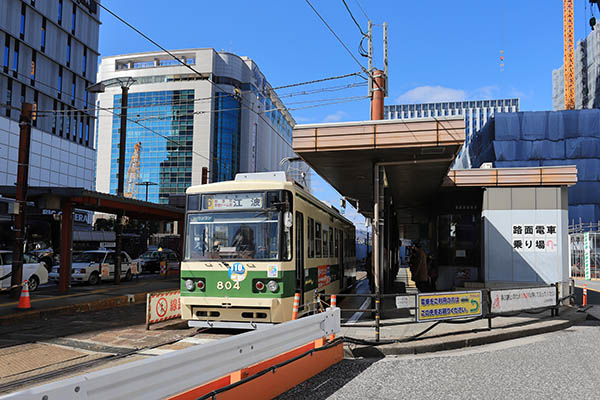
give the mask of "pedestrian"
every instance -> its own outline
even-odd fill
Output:
[[[415,243],[414,256],[414,262],[415,266],[414,269],[413,280],[418,288],[419,292],[425,292],[429,291],[430,287],[429,282],[429,278],[427,264],[427,257],[425,253],[422,248],[422,246],[419,242]],[[410,273],[413,273],[412,269]]]

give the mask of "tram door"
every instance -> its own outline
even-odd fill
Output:
[[[296,255],[296,288],[300,293],[304,294],[304,221],[303,214],[299,212],[296,212]]]
[[[340,289],[344,289],[344,274],[345,270],[344,265],[344,240],[343,231],[338,229],[337,232],[337,238],[339,245],[339,259],[340,281]]]

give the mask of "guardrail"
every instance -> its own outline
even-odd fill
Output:
[[[261,330],[249,332],[147,359],[132,362],[110,368],[81,375],[0,397],[1,400],[34,400],[76,399],[95,400],[118,399],[134,400],[161,399],[172,396],[178,399],[201,397],[204,393],[199,393],[196,389],[201,386],[232,374],[238,373],[238,379],[250,381],[253,377],[245,377],[240,371],[270,359],[281,361],[282,354],[291,354],[286,362],[290,363],[309,353],[312,357],[307,361],[314,361],[313,353],[320,349],[307,350],[302,354],[295,354],[313,341],[320,341],[321,346],[325,345],[325,338],[340,331],[340,308],[329,308],[323,312]],[[233,379],[226,379],[221,383],[233,387],[239,384]],[[182,393],[192,390],[191,397],[186,397]],[[264,376],[264,370],[254,375]],[[275,361],[270,368],[275,372]],[[331,345],[342,346],[341,342]],[[302,377],[302,373],[297,373],[297,377]],[[309,378],[304,376],[302,380]]]
[[[550,310],[552,316],[558,316],[560,304],[566,300],[573,298],[573,287],[571,282],[569,294],[561,299],[558,282],[547,286],[507,287],[494,289],[490,288],[452,292],[430,292],[414,294],[394,294],[346,293],[336,294],[336,298],[372,298],[371,307],[367,308],[343,308],[338,300],[336,305],[347,312],[372,313],[374,318],[366,320],[373,322],[367,325],[363,324],[359,325],[343,321],[341,326],[375,328],[375,342],[379,344],[381,328],[387,326],[404,325],[422,322],[451,323],[463,323],[481,319],[488,319],[488,329],[492,329],[492,319],[497,317],[512,316],[522,313],[538,313]],[[333,296],[319,292],[315,292],[315,299],[310,311],[317,310],[328,306],[328,301]],[[381,320],[386,313],[403,309],[412,311],[410,316],[391,322]],[[383,308],[384,299],[395,299],[396,308]],[[433,327],[429,327],[425,332],[421,332],[417,337],[428,331]]]

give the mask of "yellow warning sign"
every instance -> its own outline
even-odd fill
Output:
[[[417,321],[420,322],[459,318],[478,316],[482,315],[481,306],[481,302],[482,296],[481,291],[465,291],[461,292],[427,293],[418,294],[417,303]]]

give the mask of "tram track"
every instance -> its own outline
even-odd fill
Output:
[[[112,362],[122,360],[137,355],[145,357],[150,356],[147,354],[143,354],[144,352],[180,342],[186,339],[197,335],[206,331],[206,329],[198,329],[198,330],[183,337],[178,339],[164,342],[151,346],[135,349],[131,349],[131,351],[124,351],[114,354],[109,354],[104,357],[94,359],[71,365],[58,369],[41,373],[36,375],[22,378],[6,383],[0,384],[0,393],[5,394],[9,393],[18,389],[44,383],[50,380],[74,373],[79,371],[83,373],[85,369],[96,367]],[[47,366],[31,369],[28,374],[48,367]],[[79,350],[82,348],[69,346],[67,346]],[[89,351],[89,353],[101,353],[99,352]]]

